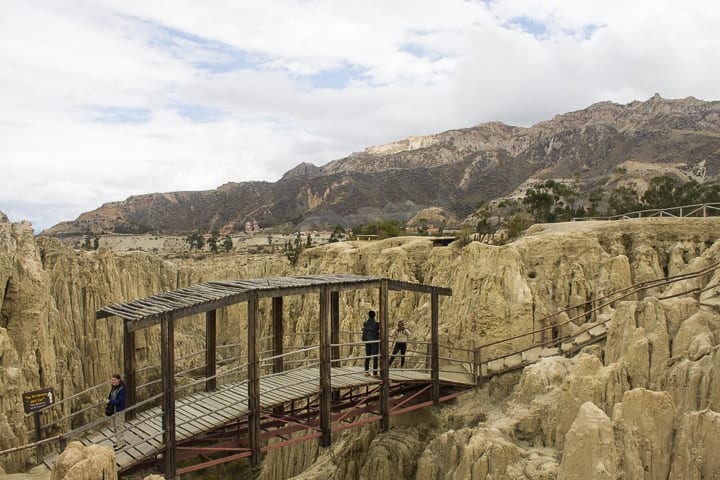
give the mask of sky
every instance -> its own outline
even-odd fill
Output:
[[[0,0],[0,210],[13,221],[30,220],[36,233],[107,203],[143,193],[214,189],[228,182],[275,181],[302,161],[320,166],[370,146],[494,121],[523,127],[605,100],[623,104],[660,94],[665,98],[720,99],[720,5],[717,0],[547,0],[468,1],[456,0],[207,0]]]

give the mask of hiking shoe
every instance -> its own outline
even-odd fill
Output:
[[[126,446],[125,442],[121,442],[123,443],[117,443],[113,444],[114,451],[115,450],[120,450]]]

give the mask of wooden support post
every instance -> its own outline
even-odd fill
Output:
[[[322,286],[320,293],[320,353],[320,428],[321,432],[320,447],[329,447],[331,444],[331,417],[332,397],[331,374],[331,348],[330,293],[328,287]]]
[[[432,347],[431,358],[432,397],[433,404],[439,404],[440,392],[440,381],[439,376],[440,372],[439,357],[439,296],[436,289],[432,290],[431,297],[431,343]]]
[[[272,300],[273,336],[273,356],[276,357],[273,361],[273,373],[279,373],[284,371],[284,360],[282,356],[284,349],[283,341],[284,337],[283,310],[283,297],[273,297]]]
[[[137,377],[135,367],[135,332],[128,331],[128,321],[123,319],[123,345],[124,379],[126,386],[126,406],[134,406],[137,402]],[[130,409],[125,414],[125,419],[130,420],[134,418],[136,414],[136,409]]]
[[[249,446],[251,450],[251,456],[250,458],[252,467],[259,467],[261,460],[260,429],[260,420],[261,416],[260,407],[260,379],[259,356],[257,345],[258,307],[258,296],[256,292],[251,292],[248,296],[248,391],[248,404],[249,408],[248,419],[248,426]]]
[[[42,446],[40,443],[42,439],[41,411],[34,411],[33,413],[34,419],[35,439],[38,444],[36,448],[36,463],[39,465],[42,461],[43,456],[42,451]]]
[[[273,335],[273,356],[275,357],[273,361],[273,373],[279,373],[284,371],[284,359],[282,355],[284,351],[284,334],[283,311],[283,297],[272,297],[272,313]],[[273,408],[274,415],[282,416],[284,413],[284,409],[283,405],[279,405]]]
[[[161,372],[163,395],[162,399],[163,419],[163,443],[165,448],[164,457],[164,470],[165,478],[170,479],[175,478],[176,466],[175,394],[174,363],[174,323],[169,314],[165,313],[161,315]]]
[[[331,341],[332,345],[331,354],[333,360],[332,365],[334,367],[340,367],[340,361],[337,360],[341,358],[341,349],[339,345],[340,341],[340,330],[339,307],[339,292],[335,291],[330,293],[330,306],[331,328]]]
[[[216,310],[206,312],[206,377],[205,390],[209,392],[216,390],[217,384],[216,374],[217,360],[216,354],[217,340],[217,333]]]
[[[382,383],[380,393],[381,431],[388,431],[390,424],[389,425],[390,410],[389,405],[390,393],[389,389],[388,352],[389,339],[388,314],[388,279],[382,279],[380,283],[379,294],[380,338],[380,360],[379,365]]]

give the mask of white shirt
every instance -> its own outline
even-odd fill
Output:
[[[411,333],[409,329],[406,327],[402,330],[397,329],[399,328],[395,328],[391,333],[391,337],[394,337],[396,342],[403,343],[407,343],[408,339],[408,337]]]

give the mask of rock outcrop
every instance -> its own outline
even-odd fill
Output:
[[[58,458],[54,465],[50,478],[50,480],[61,480],[92,479],[115,480],[119,477],[115,468],[115,456],[113,451],[110,447],[102,446],[85,446],[80,442],[71,442]]]
[[[143,253],[116,255],[102,249],[95,252],[71,251],[56,240],[33,237],[30,225],[0,223],[0,447],[7,449],[32,439],[20,399],[21,392],[51,385],[62,399],[102,381],[121,366],[120,323],[113,319],[94,320],[94,312],[102,306],[208,280],[335,272],[376,275],[451,287],[454,295],[440,302],[442,344],[468,348],[539,328],[546,315],[583,302],[597,302],[609,293],[646,280],[699,270],[720,261],[720,219],[663,219],[539,225],[510,245],[492,246],[475,243],[435,247],[429,238],[396,238],[375,242],[341,242],[304,251],[293,268],[285,257],[220,255],[197,261],[191,258],[170,260]],[[607,343],[590,346],[571,358],[547,357],[517,373],[490,380],[482,390],[460,397],[455,403],[393,418],[393,428],[385,434],[373,426],[337,434],[330,449],[319,449],[313,441],[268,453],[259,478],[295,477],[303,479],[358,478],[405,478],[428,479],[473,478],[547,480],[557,478],[712,478],[718,471],[716,438],[720,438],[720,383],[716,381],[720,366],[718,291],[720,276],[717,272],[608,303],[588,317],[582,308],[567,313],[570,331],[588,322],[608,321]],[[429,337],[430,301],[421,295],[391,296],[393,313],[407,320],[417,341]],[[341,295],[341,330],[358,330],[365,311],[377,305],[376,291]],[[315,330],[319,305],[294,298],[283,307],[293,321],[287,334]],[[178,355],[203,349],[204,321],[182,320],[176,333]],[[220,336],[231,344],[247,318],[240,308],[218,314]],[[152,328],[138,335],[140,365],[155,363],[159,357],[158,331]],[[28,469],[33,459],[29,452],[0,456],[0,464],[8,472]],[[55,418],[105,395],[103,390],[65,407]],[[491,353],[503,354],[515,345],[497,348]]]

